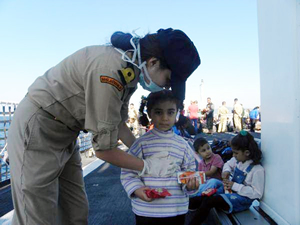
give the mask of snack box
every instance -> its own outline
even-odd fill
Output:
[[[177,175],[178,183],[186,184],[188,179],[188,178],[192,178],[196,177],[199,181],[199,184],[203,184],[207,181],[206,180],[205,172],[201,171],[186,171],[182,172],[177,172]]]

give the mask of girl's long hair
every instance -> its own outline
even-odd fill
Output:
[[[243,151],[249,150],[250,153],[249,158],[253,160],[253,165],[259,164],[262,157],[262,153],[257,143],[254,139],[254,138],[249,132],[242,130],[234,137],[232,139],[230,143],[232,148],[241,151],[245,152]]]

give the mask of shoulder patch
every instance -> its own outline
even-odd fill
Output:
[[[124,88],[124,86],[117,80],[113,78],[106,76],[100,76],[100,82],[102,83],[106,83],[111,85],[115,87],[120,91],[122,91]]]

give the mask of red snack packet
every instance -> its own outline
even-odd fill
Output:
[[[148,198],[154,198],[152,199],[159,198],[165,198],[167,196],[171,196],[171,194],[166,190],[168,189],[162,188],[158,188],[154,189],[146,190],[145,192]]]
[[[204,191],[203,191],[201,195],[204,196],[210,196],[216,193],[217,191],[217,189],[215,188],[210,188],[208,189]]]

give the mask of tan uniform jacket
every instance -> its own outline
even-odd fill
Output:
[[[236,103],[233,108],[234,110],[234,114],[237,114],[241,119],[242,115],[243,109],[241,104],[237,103]]]
[[[128,103],[131,96],[136,89],[137,85],[139,70],[135,69],[135,78],[131,77],[130,82],[126,82],[122,79],[120,70],[125,69],[128,64],[121,59],[121,54],[115,50],[112,46],[90,46],[82,49],[69,56],[57,65],[49,70],[42,76],[38,78],[29,88],[28,95],[46,111],[53,115],[56,119],[64,123],[71,129],[80,131],[84,129],[90,131],[93,135],[93,149],[98,150],[111,149],[117,145],[118,133],[118,126],[122,121],[126,121],[128,117]]]
[[[218,115],[220,115],[222,117],[226,117],[227,120],[227,115],[229,112],[229,111],[226,106],[222,105],[218,110]]]

